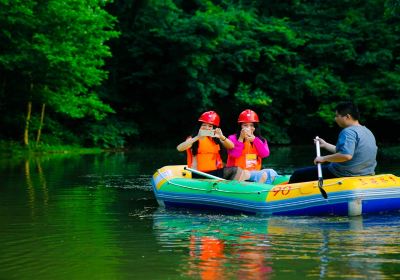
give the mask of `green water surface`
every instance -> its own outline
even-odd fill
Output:
[[[400,279],[400,213],[363,217],[263,217],[196,213],[184,211],[168,211],[158,207],[151,190],[150,177],[157,168],[165,165],[184,164],[185,156],[173,150],[142,150],[126,153],[110,153],[80,156],[56,155],[16,160],[0,159],[0,279],[249,279]],[[263,163],[283,174],[289,174],[294,168],[310,164],[314,157],[312,148],[293,147],[289,148],[275,148],[270,158]],[[393,173],[399,176],[400,166],[395,162],[380,160],[377,172],[382,173]]]

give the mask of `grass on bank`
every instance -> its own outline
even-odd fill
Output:
[[[73,145],[54,145],[42,144],[38,145],[34,144],[27,146],[25,146],[18,142],[10,141],[0,140],[0,155],[13,157],[18,156],[22,156],[40,154],[92,154],[101,153],[108,150],[97,147],[90,148]],[[380,146],[378,152],[378,156],[388,159],[396,160],[400,160],[400,146],[392,146],[384,147]]]
[[[24,156],[34,154],[92,154],[99,153],[103,152],[103,149],[97,147],[93,148],[88,148],[76,146],[68,145],[51,145],[43,144],[39,145],[33,144],[34,145],[25,146],[17,142],[11,141],[0,141],[0,154],[7,156],[13,157]]]

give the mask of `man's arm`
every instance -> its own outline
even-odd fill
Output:
[[[353,156],[349,154],[334,153],[334,154],[318,157],[315,158],[314,161],[315,164],[319,163],[330,162],[343,162],[351,160]]]

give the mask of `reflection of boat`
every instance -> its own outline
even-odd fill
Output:
[[[177,260],[176,269],[183,278],[196,279],[270,279],[277,275],[286,279],[296,278],[299,272],[314,278],[339,278],[342,274],[352,278],[364,278],[366,266],[365,260],[368,259],[367,269],[374,279],[384,279],[386,271],[392,272],[396,267],[399,250],[398,244],[399,214],[387,215],[374,215],[349,217],[270,216],[266,217],[239,215],[214,215],[177,210],[166,210],[161,208],[153,213],[153,233],[160,247],[160,252],[174,252]],[[392,270],[382,270],[382,264],[391,265]]]
[[[192,279],[269,279],[268,274],[272,272],[270,261],[270,245],[266,240],[269,218],[251,216],[253,217],[235,215],[231,216],[191,214],[160,209],[153,214],[153,231],[163,250],[174,250],[178,252],[187,252],[187,258],[179,261],[179,268],[180,274]]]
[[[247,234],[256,235],[263,235],[267,234],[269,218],[257,217],[252,218],[240,216],[226,216],[190,214],[176,212],[156,211],[153,217],[154,225],[154,229],[161,240],[164,236],[169,241],[173,240],[171,239],[183,240],[187,237],[192,235],[205,237],[206,236],[216,238],[227,241],[228,240],[236,240],[238,236]]]
[[[372,215],[365,217],[361,216],[353,217],[306,217],[308,216],[285,217],[271,216],[267,217],[236,215],[225,216],[195,213],[190,213],[179,211],[168,211],[160,209],[153,213],[153,228],[159,240],[168,244],[188,240],[190,236],[204,237],[204,236],[216,238],[226,241],[233,242],[241,241],[240,236],[251,236],[254,241],[261,236],[279,236],[285,238],[291,236],[295,238],[302,236],[306,233],[313,233],[314,236],[325,232],[333,231],[334,233],[347,231],[365,233],[365,230],[371,230],[382,227],[398,228],[400,224],[397,213],[393,216],[389,215]]]
[[[338,178],[324,180],[324,188],[328,194],[328,200],[322,197],[318,188],[318,181],[290,184],[269,185],[249,182],[209,179],[192,179],[191,172],[184,169],[184,165],[166,166],[158,170],[153,176],[152,180],[153,190],[159,205],[166,207],[190,208],[195,209],[224,211],[266,215],[347,215],[351,216],[400,210],[400,178],[391,174],[387,174],[372,176]]]

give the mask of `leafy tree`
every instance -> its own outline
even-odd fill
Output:
[[[62,115],[75,119],[81,119],[87,117],[100,120],[113,111],[111,107],[101,101],[96,89],[106,77],[106,72],[102,68],[104,64],[104,58],[111,56],[108,46],[103,42],[117,36],[117,32],[113,31],[114,18],[103,9],[104,1],[96,0],[77,1],[73,0],[56,0],[38,1],[32,0],[16,1],[0,0],[0,23],[2,27],[0,34],[0,72],[3,78],[0,98],[3,106],[7,108],[7,113],[16,116],[21,114],[21,107],[23,103],[48,104],[49,112],[56,115]],[[19,119],[15,117],[11,124]]]
[[[398,122],[399,99],[397,95],[399,82],[398,56],[399,26],[398,1],[373,0],[363,1],[291,1],[265,0],[251,1],[220,0],[150,1],[116,1],[110,9],[120,20],[121,39],[113,44],[114,57],[111,72],[113,76],[108,85],[109,90],[117,89],[112,99],[113,107],[119,109],[119,115],[137,122],[141,137],[159,142],[158,134],[174,142],[189,132],[201,111],[213,109],[222,114],[222,125],[229,131],[234,130],[237,114],[246,107],[253,108],[262,115],[262,128],[271,142],[278,143],[300,142],[313,137],[315,133],[335,135],[332,110],[337,102],[347,99],[355,100],[362,109],[362,121],[386,139],[398,139],[398,134],[383,130],[380,122],[384,121],[393,126]]]
[[[399,52],[398,43],[400,39],[398,29],[398,17],[388,16],[389,1],[374,0],[366,1],[335,1],[334,2],[314,1],[298,3],[293,10],[292,22],[294,26],[307,42],[302,50],[302,61],[312,67],[312,76],[306,80],[306,91],[311,93],[309,100],[314,103],[320,104],[316,112],[312,117],[319,117],[332,124],[332,108],[335,103],[344,99],[351,99],[360,105],[363,117],[362,121],[370,124],[377,130],[378,134],[386,134],[378,123],[383,121],[393,125],[399,121],[399,115],[393,112],[400,110],[398,97],[399,71],[397,64]]]
[[[209,1],[148,1],[135,14],[136,18],[127,25],[121,22],[122,40],[114,49],[115,54],[123,53],[123,58],[126,63],[116,76],[115,82],[121,90],[121,83],[130,88],[118,99],[125,103],[142,104],[142,106],[132,106],[130,111],[139,123],[145,123],[149,119],[153,120],[153,126],[142,127],[142,135],[154,135],[154,131],[171,134],[184,133],[195,118],[202,111],[214,108],[222,114],[227,123],[234,124],[238,113],[245,107],[256,107],[261,111],[265,110],[265,119],[272,119],[284,104],[274,101],[290,91],[290,87],[279,88],[275,84],[294,75],[303,75],[304,67],[296,64],[293,49],[303,43],[291,29],[285,19],[259,19],[254,10],[230,5],[226,1],[219,5]],[[289,141],[285,132],[278,134],[279,125],[274,125],[276,140],[285,142]],[[170,116],[184,116],[184,121]],[[160,119],[151,116],[156,111]],[[130,52],[123,52],[121,45]],[[174,127],[175,131],[164,131]],[[270,110],[272,101],[275,107]],[[156,122],[163,123],[157,126]]]

